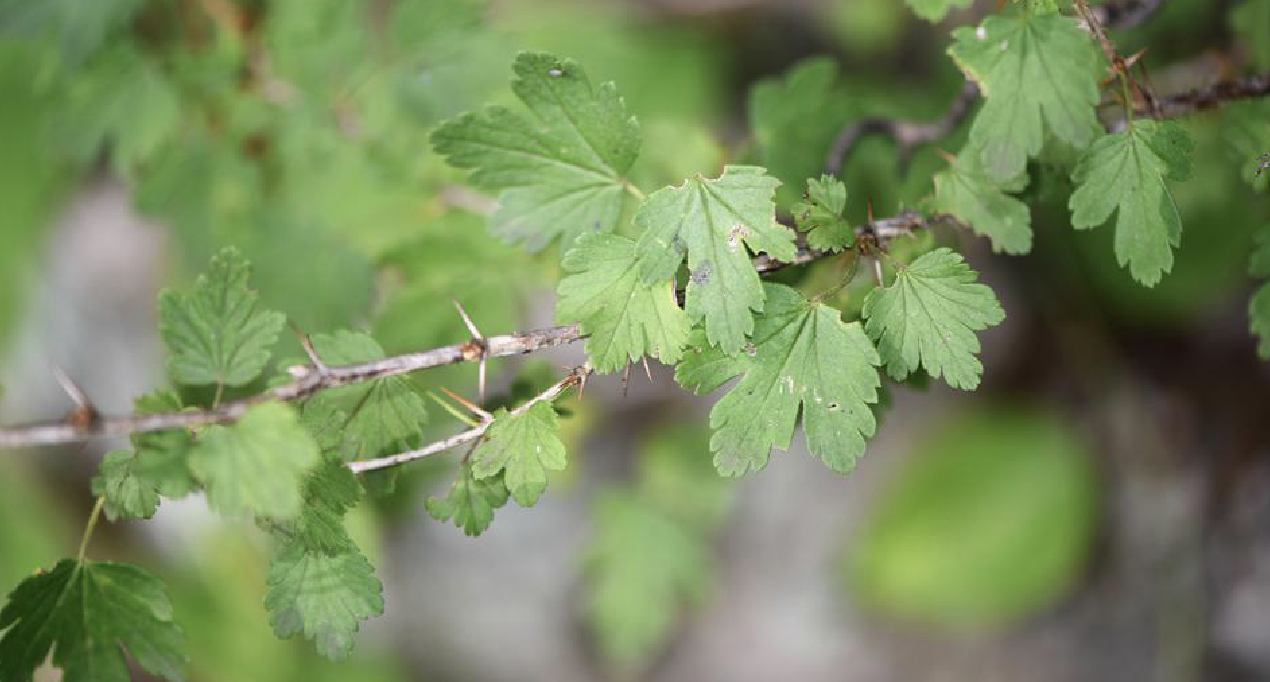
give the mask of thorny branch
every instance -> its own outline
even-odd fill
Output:
[[[564,325],[511,334],[471,339],[465,342],[354,365],[328,366],[318,363],[290,367],[293,380],[256,395],[224,403],[211,409],[141,415],[103,416],[93,413],[89,419],[79,418],[0,428],[0,449],[71,443],[102,436],[106,437],[234,422],[255,405],[269,401],[300,401],[322,391],[357,383],[406,374],[441,366],[531,353],[574,342],[584,337],[577,325]],[[906,235],[937,221],[912,210],[856,229],[858,234],[870,232],[883,241]],[[754,258],[755,269],[760,273],[772,272],[788,266],[809,263],[828,254],[801,245],[792,261],[782,262],[763,254]]]
[[[492,420],[484,420],[480,425],[440,441],[435,442],[417,450],[408,451],[380,458],[350,462],[346,466],[355,473],[361,473],[393,467],[446,451],[466,443],[471,443],[479,439],[490,427]],[[584,385],[586,378],[592,370],[587,364],[573,369],[561,380],[546,390],[510,412],[511,415],[521,415],[537,403],[554,400],[569,388],[575,385]]]

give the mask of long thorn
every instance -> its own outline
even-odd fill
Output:
[[[61,367],[57,365],[53,365],[52,370],[55,377],[60,386],[64,390],[79,409],[84,410],[93,410],[93,407],[85,392],[73,381]]]
[[[466,408],[486,421],[493,421],[492,414],[447,388],[442,387],[439,389],[452,399],[459,403]]]

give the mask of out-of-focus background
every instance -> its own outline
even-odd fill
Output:
[[[1008,320],[985,335],[983,387],[968,394],[934,384],[891,386],[879,434],[854,473],[839,477],[807,454],[799,440],[761,472],[738,481],[718,479],[709,463],[707,415],[712,399],[684,395],[663,366],[634,374],[626,397],[617,378],[593,380],[583,401],[565,401],[570,464],[535,509],[503,508],[479,539],[428,517],[422,503],[453,480],[452,458],[417,464],[350,516],[351,529],[385,582],[386,615],[365,625],[349,662],[322,661],[304,640],[275,640],[261,604],[269,547],[258,528],[212,515],[200,497],[163,503],[154,521],[102,525],[91,555],[138,562],[169,583],[196,680],[793,680],[1230,681],[1270,679],[1270,363],[1259,361],[1247,321],[1247,261],[1255,232],[1270,225],[1270,200],[1255,191],[1251,159],[1270,148],[1270,107],[1253,102],[1185,121],[1197,142],[1195,178],[1173,187],[1186,226],[1175,270],[1155,289],[1140,288],[1113,260],[1110,227],[1078,234],[1067,225],[1066,184],[1042,162],[1033,168],[1034,253],[1008,258],[966,233],[939,232],[932,238],[958,246],[1002,298]],[[633,0],[608,2],[405,0],[0,0],[0,422],[55,418],[71,408],[51,369],[64,369],[106,413],[129,412],[132,399],[165,383],[154,301],[161,287],[187,285],[217,246],[237,244],[253,262],[260,295],[307,331],[368,328],[391,354],[467,339],[450,299],[460,300],[487,334],[550,325],[559,252],[529,256],[489,237],[478,214],[486,203],[431,151],[426,136],[440,120],[491,101],[513,103],[506,86],[514,53],[531,48],[577,58],[595,81],[614,80],[645,131],[636,179],[649,190],[733,160],[763,163],[786,182],[779,205],[786,210],[844,125],[870,115],[936,120],[957,96],[963,79],[945,54],[953,27],[974,24],[1000,3],[978,2],[931,25],[898,0]],[[89,482],[103,453],[125,442],[95,442],[81,446],[0,453],[0,591],[72,551],[92,502]],[[1153,85],[1164,93],[1208,84],[1270,60],[1268,44],[1229,20],[1247,2],[1169,0],[1140,27],[1112,33],[1126,55],[1145,47]],[[852,219],[888,215],[925,197],[941,160],[935,145],[900,160],[893,140],[871,135],[853,150],[844,170]],[[493,362],[492,392],[504,397],[550,381],[582,352],[571,346],[530,360]],[[413,378],[419,387],[475,393],[475,368],[465,365]],[[429,440],[455,428],[434,408]],[[965,125],[937,147],[957,151]],[[781,274],[789,281],[818,275],[807,267]]]

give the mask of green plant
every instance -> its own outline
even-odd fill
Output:
[[[213,510],[254,521],[275,540],[264,605],[279,638],[304,633],[326,657],[346,657],[361,622],[383,612],[380,581],[344,526],[345,513],[401,466],[447,451],[462,453],[448,496],[426,501],[427,512],[478,536],[508,501],[532,507],[567,461],[558,412],[569,391],[652,358],[674,366],[685,389],[709,394],[738,379],[711,411],[709,446],[718,475],[736,476],[766,467],[773,447],[788,449],[800,422],[811,453],[839,474],[855,468],[876,428],[884,378],[940,381],[970,391],[982,380],[979,332],[1002,322],[1006,310],[959,253],[935,240],[935,228],[967,228],[1007,255],[1032,250],[1031,206],[1067,189],[1071,226],[1089,230],[1114,220],[1114,257],[1142,286],[1153,287],[1171,272],[1184,232],[1172,189],[1205,168],[1192,168],[1196,144],[1179,118],[1232,101],[1229,138],[1262,188],[1255,149],[1268,146],[1270,74],[1249,75],[1200,90],[1161,95],[1139,76],[1102,28],[1145,18],[1104,6],[1028,0],[954,32],[948,54],[969,80],[944,117],[930,123],[848,114],[831,61],[812,61],[755,88],[750,107],[756,147],[740,158],[687,171],[640,123],[613,83],[595,84],[577,61],[537,51],[515,56],[511,89],[520,105],[492,105],[463,115],[471,65],[499,52],[480,26],[480,8],[465,2],[393,2],[383,18],[356,2],[196,3],[203,12],[191,27],[177,0],[111,0],[85,17],[76,3],[3,4],[6,59],[42,73],[29,102],[46,113],[64,164],[85,164],[107,148],[114,171],[128,179],[139,207],[172,223],[191,259],[211,261],[190,289],[160,295],[160,327],[173,388],[139,398],[133,415],[101,416],[85,398],[71,420],[0,428],[0,449],[73,442],[101,435],[130,435],[133,449],[108,452],[92,487],[97,497],[78,555],[19,583],[0,615],[0,680],[27,680],[50,653],[66,679],[126,679],[125,651],[141,668],[172,680],[181,676],[181,635],[161,583],[140,568],[85,558],[98,519],[150,518],[161,501],[203,491]],[[610,573],[599,578],[589,606],[596,621],[612,620],[614,609],[639,609],[644,620],[605,646],[621,665],[634,665],[668,626],[668,613],[702,593],[700,539],[720,513],[676,510],[656,472],[642,472],[638,488],[606,497],[600,516],[607,525],[588,565],[595,571],[624,571],[648,544],[682,547],[675,559],[639,572],[652,601],[626,605]],[[844,162],[878,131],[893,137],[905,158],[924,145],[966,140],[942,168],[909,168],[916,201],[889,217],[852,220],[862,209]],[[584,340],[588,361],[491,409],[485,396],[490,360]],[[552,272],[559,260],[557,327],[488,337],[475,324],[512,323],[507,293]],[[406,374],[464,363],[480,366],[476,400],[419,389]],[[1270,358],[1270,284],[1249,305],[1260,354]],[[376,271],[400,272],[407,285],[371,320]],[[1249,0],[1231,17],[1254,47],[1268,2]],[[429,395],[464,427],[438,440],[425,430]],[[321,262],[344,276],[326,284],[295,272],[297,259]],[[416,308],[461,295],[468,305],[442,320]],[[540,256],[537,260],[483,239],[473,215],[482,213],[491,233]],[[939,19],[960,0],[909,2],[923,18]],[[1252,262],[1253,276],[1270,276],[1270,240],[1264,236]],[[402,216],[417,213],[454,228],[419,234]],[[275,353],[289,320],[296,330],[291,360]],[[805,280],[763,281],[817,262]],[[667,473],[708,489],[699,471]],[[446,88],[427,88],[407,75],[422,72]],[[469,173],[462,187],[440,161]],[[1251,54],[1257,68],[1270,68],[1264,48]],[[447,265],[447,254],[461,251],[470,259]],[[77,599],[109,612],[69,608]]]

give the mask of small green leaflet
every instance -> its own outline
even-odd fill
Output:
[[[699,602],[705,595],[711,572],[704,541],[659,511],[646,500],[626,491],[611,491],[600,498],[594,521],[596,534],[587,550],[585,567],[588,575],[586,606],[587,616],[598,637],[600,648],[621,679],[631,678],[665,640],[686,603]]]
[[[210,506],[227,515],[250,513],[276,519],[292,519],[300,513],[302,506],[301,484],[305,474],[320,462],[319,451],[308,431],[299,424],[296,412],[289,406],[275,401],[254,406],[235,424],[229,426],[213,425],[204,431],[189,456],[189,467],[206,488]]]
[[[272,562],[266,579],[267,587],[265,606],[270,615],[271,624],[278,637],[286,638],[302,632],[306,638],[314,640],[318,652],[331,659],[342,659],[351,653],[360,622],[383,613],[382,583],[375,577],[373,567],[352,543],[343,551],[328,553],[307,546],[301,541],[291,541],[284,544]]]
[[[133,474],[133,466],[137,456],[133,450],[115,450],[107,453],[101,462],[99,475],[92,479],[91,486],[94,495],[105,497],[104,509],[111,522],[121,518],[130,519],[147,519],[153,516],[158,507],[159,497],[157,490],[147,481]]]
[[[681,379],[692,377],[698,387],[716,387],[732,376],[745,375],[711,410],[711,424],[715,430],[710,442],[716,468],[723,475],[736,476],[765,467],[773,445],[788,450],[801,406],[803,425],[810,451],[834,471],[845,473],[851,469],[865,448],[865,439],[873,435],[876,423],[868,404],[876,402],[880,382],[876,368],[882,362],[858,322],[844,323],[837,310],[810,300],[784,285],[766,284],[767,305],[756,326],[752,352],[733,358],[730,364],[706,351],[691,361],[697,368],[681,373]]]
[[[347,460],[375,456],[393,445],[419,436],[428,418],[424,403],[405,377],[395,376],[377,379],[324,392],[311,399],[305,409],[306,416],[314,410],[331,418],[344,418],[339,427],[343,432],[343,455]],[[360,332],[340,331],[333,334],[318,334],[311,337],[315,350],[325,364],[338,365],[368,362],[385,358],[385,352],[371,336]],[[333,434],[323,433],[324,440],[334,439]]]
[[[973,0],[904,0],[920,18],[933,22],[941,21],[952,7],[965,8],[970,6]]]
[[[796,251],[793,232],[776,222],[772,196],[780,182],[758,166],[727,166],[719,179],[691,178],[678,187],[666,187],[650,195],[640,208],[634,220],[644,230],[637,245],[641,277],[650,284],[674,277],[687,250],[690,277],[686,292],[686,311],[693,320],[704,321],[708,340],[729,354],[739,351],[755,325],[751,311],[763,310],[763,289],[746,247],[781,260],[793,260]]]
[[[556,316],[561,323],[579,322],[583,333],[587,335],[586,350],[596,371],[602,373],[614,372],[649,354],[670,365],[677,362],[688,335],[690,324],[687,316],[676,302],[673,278],[651,284],[642,281],[637,272],[636,241],[615,235],[589,234],[580,237],[563,258],[563,269],[571,274],[563,279],[558,288],[560,298]]]
[[[257,310],[257,294],[248,288],[250,267],[237,250],[231,247],[222,250],[212,258],[208,272],[199,276],[192,294],[179,294],[167,289],[160,294],[160,333],[171,354],[168,364],[173,377],[179,383],[191,385],[211,384],[240,386],[256,379],[268,360],[272,346],[285,322],[285,317],[279,312]]]
[[[1027,175],[1021,175],[1016,181],[1002,184],[981,170],[973,153],[967,150],[949,167],[934,176],[935,193],[931,205],[934,210],[951,215],[967,225],[977,234],[988,237],[992,243],[994,252],[1003,252],[1014,255],[1026,254],[1031,251],[1033,236],[1028,205],[1005,193],[1021,191],[1026,185]]]
[[[460,466],[460,472],[446,497],[429,497],[425,502],[425,509],[438,521],[453,520],[455,526],[462,529],[467,536],[478,536],[490,526],[494,517],[494,510],[503,507],[510,496],[501,476],[493,476],[480,481],[474,477],[470,464]]]
[[[970,146],[979,156],[983,169],[999,182],[1012,179],[1023,173],[1028,158],[1038,155],[1045,141],[1044,131],[1081,150],[1100,132],[1095,107],[1099,100],[1100,54],[1091,37],[1079,28],[1075,19],[1056,13],[1039,14],[1027,9],[1012,16],[988,16],[978,28],[963,27],[954,32],[955,43],[948,52],[967,76],[977,84],[987,101],[975,119],[970,134]]]
[[[548,401],[539,401],[515,413],[508,413],[504,408],[495,413],[495,419],[470,457],[473,476],[479,480],[485,480],[503,471],[503,483],[520,506],[525,507],[533,506],[547,486],[547,471],[562,471],[566,465],[565,448],[558,435],[558,419],[553,407]]]
[[[811,247],[824,251],[839,251],[853,245],[855,238],[854,229],[843,216],[847,197],[846,187],[839,179],[823,174],[820,179],[808,178],[807,190],[802,201],[794,205],[792,211],[798,229],[808,233],[807,242]]]
[[[1252,333],[1258,337],[1258,353],[1263,359],[1270,360],[1270,282],[1261,286],[1251,299],[1249,305],[1249,311]],[[1250,274],[1255,277],[1270,278],[1270,228],[1266,228],[1258,235],[1258,246],[1254,252],[1250,264]]]
[[[0,616],[0,678],[7,682],[30,681],[53,648],[52,663],[63,671],[63,682],[129,682],[129,660],[154,675],[175,681],[183,679],[185,635],[173,620],[173,611],[163,583],[141,569],[128,564],[64,559],[48,572],[41,571],[24,580],[11,592]]]
[[[942,377],[953,388],[969,390],[978,386],[983,367],[975,355],[981,348],[975,332],[1000,323],[1005,315],[994,293],[985,285],[975,282],[977,275],[964,261],[961,255],[946,248],[940,248],[923,255],[906,266],[900,266],[892,285],[873,289],[866,298],[862,313],[867,319],[865,330],[874,341],[891,377],[900,381],[920,366],[934,378]]]
[[[1079,229],[1096,227],[1104,223],[1114,212],[1118,212],[1114,245],[1117,260],[1121,266],[1128,264],[1132,276],[1145,286],[1154,286],[1173,266],[1172,248],[1180,243],[1182,227],[1179,214],[1165,180],[1181,181],[1190,178],[1192,166],[1190,157],[1194,144],[1189,135],[1175,123],[1136,119],[1123,131],[1102,137],[1082,155],[1073,174],[1077,187],[1069,199],[1073,226]]]
[[[470,180],[479,187],[499,192],[499,208],[491,219],[491,229],[510,241],[523,243],[529,250],[539,250],[559,236],[566,247],[582,232],[613,230],[621,216],[627,183],[623,175],[632,167],[642,140],[637,120],[629,115],[612,82],[594,88],[578,63],[541,53],[525,52],[516,57],[512,90],[532,113],[532,119],[497,105],[446,122],[431,136],[435,149],[457,168],[474,169]]]

